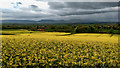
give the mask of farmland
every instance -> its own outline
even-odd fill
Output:
[[[118,47],[119,49],[118,40],[118,35],[103,34],[91,33],[84,33],[74,34],[70,35],[70,33],[58,32],[46,32],[34,31],[30,31],[22,29],[19,29],[15,30],[4,30],[2,31],[3,35],[0,35],[0,36],[2,39],[2,66],[5,67],[18,67],[16,66],[25,67],[30,67],[34,66],[38,67],[43,66],[49,67],[50,66],[61,66],[59,67],[68,66],[97,66],[97,67],[101,66],[110,67],[112,66],[118,68],[116,67],[120,66],[119,61],[119,52]]]

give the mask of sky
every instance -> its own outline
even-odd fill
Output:
[[[120,0],[98,0],[100,1],[92,0],[64,0],[66,1],[62,0],[0,0],[0,16],[2,16],[2,18],[0,18],[0,19],[5,20],[33,20],[37,21],[41,20],[45,19],[44,20],[48,19],[49,20],[72,20],[79,19],[83,21],[83,20],[86,21],[95,21],[110,22],[114,22],[118,21],[118,8],[119,10],[118,1]]]

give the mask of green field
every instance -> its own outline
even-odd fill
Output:
[[[58,67],[67,66],[102,66],[109,67],[113,66],[117,68],[119,65],[120,67],[119,60],[119,52],[118,47],[119,49],[118,40],[118,35],[103,34],[87,33],[82,33],[70,35],[70,33],[56,32],[48,32],[30,31],[21,29],[19,30],[3,30],[2,33],[4,35],[0,35],[0,36],[2,39],[2,57],[3,57],[1,61],[2,61],[3,67],[10,67],[25,66],[23,67],[30,66],[47,66],[45,67],[54,66],[60,66]]]

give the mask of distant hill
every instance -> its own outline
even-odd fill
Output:
[[[119,23],[117,22],[103,22],[90,20],[84,20],[78,19],[64,20],[46,20],[48,19],[44,20],[37,21],[31,20],[2,20],[3,25],[5,23],[11,23],[24,24],[81,24],[81,23],[83,24],[86,23],[84,24],[89,23]]]
[[[2,23],[36,23],[38,21],[28,20],[2,20]]]
[[[63,20],[41,20],[37,22],[40,23],[50,23],[48,24],[53,23],[69,23]]]

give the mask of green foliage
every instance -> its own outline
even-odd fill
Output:
[[[76,26],[72,32],[70,33],[73,34],[77,33],[77,30],[79,26]]]
[[[69,24],[55,25],[57,24],[51,25],[41,25],[39,24],[40,25],[36,24],[32,25],[34,24],[29,25],[25,25],[15,24],[3,24],[2,27],[2,29],[26,29],[34,31],[37,31],[37,29],[45,29],[45,31],[50,32],[71,32],[71,34],[78,33],[106,33],[115,34],[119,34],[120,32],[120,28],[119,24],[87,24],[89,25],[81,24]],[[119,32],[116,32],[117,31]]]

